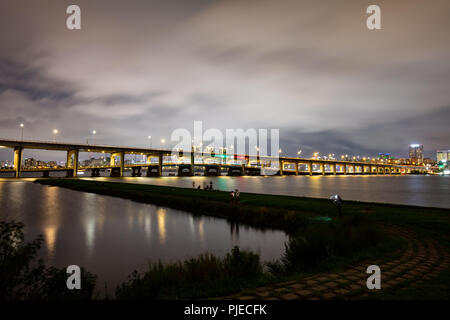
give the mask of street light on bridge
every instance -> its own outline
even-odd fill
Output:
[[[166,141],[163,137],[161,140],[162,146],[163,144],[163,149],[165,149],[165,145]]]
[[[21,141],[23,141],[23,136],[24,128],[24,124],[22,123],[20,123],[21,133]]]
[[[95,131],[97,130],[93,130],[92,132],[93,136],[93,144],[95,145],[96,144],[95,141],[95,136],[97,132]]]
[[[56,138],[59,131],[57,130],[59,129],[54,129],[53,132],[54,137],[54,141],[56,142]]]
[[[152,136],[149,135],[148,137],[149,143],[150,148],[152,148]]]

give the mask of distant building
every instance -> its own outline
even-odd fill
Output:
[[[33,158],[26,158],[24,161],[23,166],[27,168],[32,168],[36,166],[37,165],[37,161]]]
[[[389,153],[379,153],[378,156],[379,159],[388,160],[392,158],[391,154]]]
[[[416,164],[422,164],[423,162],[423,145],[416,144],[412,144],[409,148],[409,156],[411,163]]]
[[[410,165],[411,163],[410,159],[406,158],[400,158],[396,161],[398,161],[398,164],[405,165]]]
[[[423,160],[423,164],[430,166],[435,166],[437,164],[436,160],[429,158],[424,158]]]
[[[439,161],[445,162],[443,161],[449,162],[450,160],[450,150],[438,150],[437,153],[437,162],[441,162]]]

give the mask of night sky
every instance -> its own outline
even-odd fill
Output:
[[[203,1],[197,0],[161,1],[61,1],[0,0],[0,138],[20,138],[19,123],[25,123],[25,139],[52,140],[52,129],[59,128],[58,140],[85,142],[96,129],[96,143],[148,147],[148,134],[153,136],[153,146],[157,147],[161,138],[168,139],[175,128],[193,129],[193,120],[202,120],[205,128],[279,128],[283,153],[294,155],[300,148],[307,157],[313,152],[376,156],[380,151],[406,157],[410,143],[423,143],[427,156],[435,157],[435,149],[450,149],[450,0],[335,1],[263,1]],[[66,30],[66,9],[69,4],[78,4],[82,11],[82,29],[77,31]],[[382,30],[369,31],[366,27],[366,7],[377,3],[382,9]],[[6,153],[1,149],[0,158]]]

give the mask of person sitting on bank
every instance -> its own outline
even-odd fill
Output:
[[[239,190],[237,189],[236,188],[234,192],[235,196],[235,201],[238,202],[239,202],[240,194]]]
[[[234,204],[235,200],[235,192],[233,191],[232,190],[230,194],[231,196],[231,202],[233,202]]]

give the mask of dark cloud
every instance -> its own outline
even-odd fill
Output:
[[[42,68],[36,68],[30,67],[24,64],[20,64],[11,60],[4,59],[0,59],[0,94],[4,93],[7,90],[13,90],[18,91],[26,95],[31,101],[38,101],[44,99],[49,99],[55,101],[59,101],[68,99],[74,95],[75,89],[70,87],[70,85],[45,76]],[[49,107],[53,107],[50,104]]]

